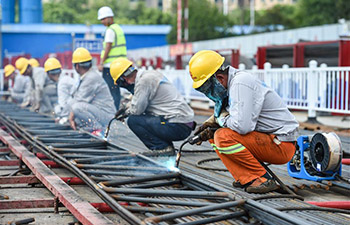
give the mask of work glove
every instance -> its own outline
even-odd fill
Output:
[[[226,125],[226,121],[229,115],[229,112],[224,109],[222,109],[220,114],[219,117],[215,118],[215,122],[221,127],[225,127]]]
[[[202,125],[198,127],[194,133],[194,135],[200,135],[202,141],[206,141],[213,138],[215,130],[214,132],[213,129],[216,129],[220,127],[215,121],[215,118],[213,114],[212,116],[207,119]],[[203,142],[198,142],[197,145],[199,145]],[[210,129],[207,129],[208,128]]]

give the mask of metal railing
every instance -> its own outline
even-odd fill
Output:
[[[317,61],[311,60],[308,67],[302,68],[289,68],[287,65],[282,68],[271,68],[271,63],[265,63],[264,69],[258,69],[254,68],[247,71],[258,77],[279,94],[290,109],[297,109],[308,110],[308,117],[316,117],[316,112],[318,111],[347,114],[350,114],[350,67],[328,67],[324,64],[317,68]],[[192,81],[188,69],[182,70],[175,70],[168,67],[159,71],[165,75],[175,86],[188,102],[195,100],[209,101],[206,96],[192,88]],[[3,91],[3,70],[0,70],[0,91]],[[77,75],[74,70],[64,70],[64,74],[69,74],[75,77]],[[240,64],[239,69],[244,70],[244,65]]]
[[[299,109],[308,110],[309,117],[316,117],[316,111],[333,112],[337,113],[350,114],[350,67],[328,67],[323,63],[319,68],[316,61],[312,60],[307,68],[289,68],[285,66],[282,68],[271,68],[271,63],[266,63],[264,69],[259,70],[255,68],[247,71],[258,77],[279,94],[290,109]],[[185,97],[188,101],[195,100],[209,101],[204,95],[196,91],[191,87],[192,83],[188,70],[176,70],[166,69],[161,71],[172,81],[177,88]],[[244,65],[241,64],[239,69],[244,70]]]

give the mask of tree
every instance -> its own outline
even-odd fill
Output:
[[[258,11],[256,14],[256,25],[260,25],[264,26],[271,25],[282,25],[287,29],[297,27],[296,18],[295,20],[296,14],[296,7],[292,5],[280,5],[278,4],[273,7],[269,9],[265,10]]]
[[[170,24],[172,18],[170,14],[162,13],[160,10],[146,7],[143,1],[139,1],[135,9],[130,9],[130,0],[101,0],[97,1],[81,0],[52,0],[43,4],[44,22],[51,23],[68,23],[73,24],[77,23],[90,24],[100,24],[100,22],[97,18],[97,12],[100,7],[105,6],[111,7],[115,15],[115,22],[122,24]]]
[[[194,41],[211,39],[223,37],[229,35],[227,31],[230,26],[234,25],[230,21],[227,16],[223,15],[214,4],[212,4],[207,0],[189,0],[189,41]],[[172,28],[168,36],[169,43],[175,43],[176,41],[177,28],[176,23],[176,17],[174,16],[172,23]]]
[[[299,22],[300,26],[310,26],[326,24],[336,23],[338,18],[336,4],[337,1],[331,0],[300,0],[298,7],[298,11],[296,19]]]

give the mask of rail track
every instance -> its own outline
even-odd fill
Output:
[[[13,104],[0,101],[0,123],[5,130],[35,154],[43,154],[72,172],[82,180],[119,215],[130,224],[206,224],[210,223],[223,224],[249,224],[253,223],[276,224],[350,224],[349,211],[316,207],[304,202],[301,196],[287,195],[275,193],[266,195],[246,196],[240,192],[233,191],[220,185],[213,180],[203,177],[188,167],[181,171],[176,168],[163,166],[151,158],[127,150],[83,131],[74,131],[69,126],[56,124],[53,118],[23,109]]]

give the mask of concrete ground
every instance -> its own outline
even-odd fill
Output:
[[[350,129],[350,115],[344,116],[335,115],[325,114],[318,114],[316,118],[319,123],[323,125],[337,128]],[[308,116],[307,112],[301,111],[292,111],[293,114],[300,123],[302,122],[306,122],[308,118]]]

